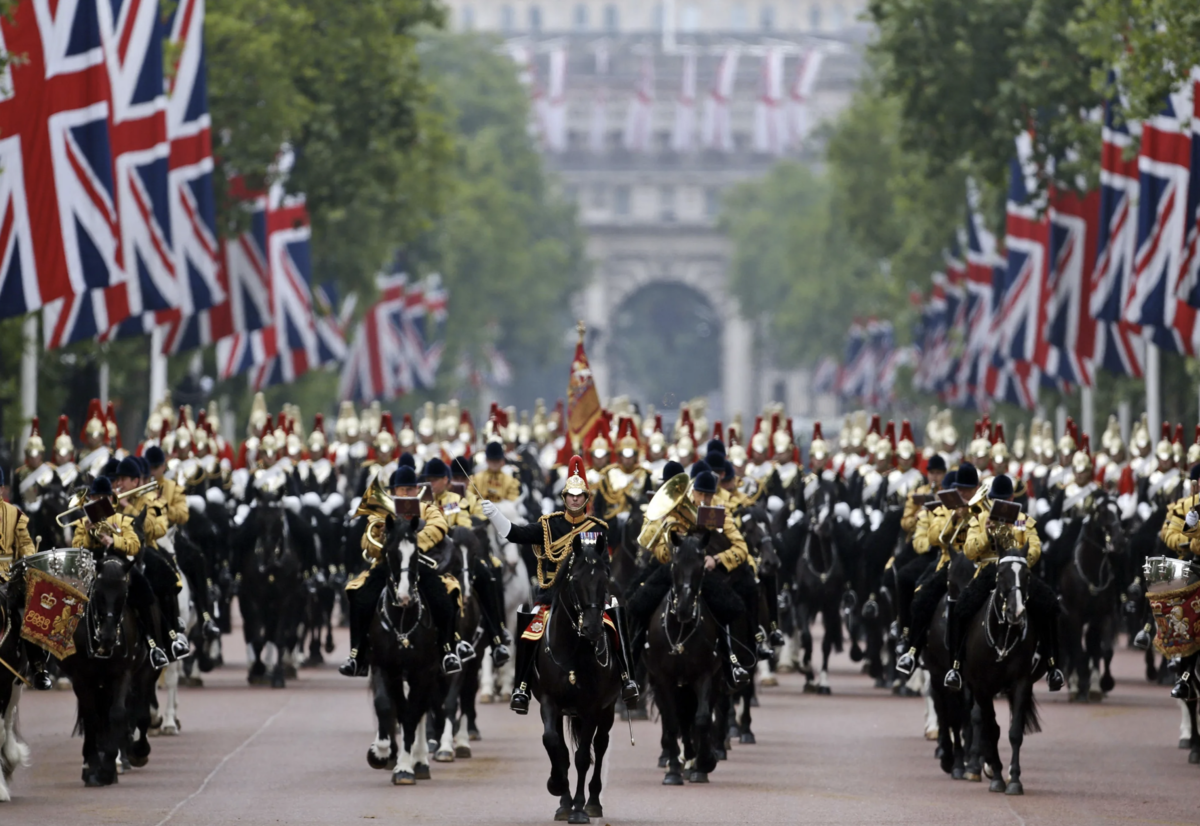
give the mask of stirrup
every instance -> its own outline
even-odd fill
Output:
[[[528,714],[530,703],[530,696],[526,684],[523,683],[514,689],[510,699],[510,709],[520,715],[524,715]]]
[[[731,663],[731,670],[730,672],[731,680],[734,690],[744,688],[750,681],[750,675],[748,671],[739,665],[734,658]]]
[[[1138,649],[1144,651],[1149,649],[1151,645],[1152,639],[1147,628],[1141,628],[1133,638],[1133,646]]]
[[[1062,671],[1053,665],[1047,673],[1047,680],[1049,687],[1049,691],[1054,692],[1060,691],[1065,686],[1065,678]]]
[[[474,646],[468,641],[460,639],[455,646],[455,652],[461,663],[469,662],[476,657],[476,652]]]
[[[187,640],[181,636],[175,636],[172,640],[170,650],[170,657],[175,660],[181,660],[191,655],[191,647]]]
[[[784,634],[777,628],[773,628],[768,635],[768,640],[773,647],[781,647],[785,645],[786,641]]]
[[[149,662],[154,669],[159,670],[166,668],[169,663],[167,655],[162,649],[157,646],[153,639],[148,639],[149,647]]]
[[[1172,688],[1170,694],[1171,697],[1178,700],[1188,700],[1190,695],[1189,686],[1189,672],[1184,672]]]
[[[961,691],[963,686],[961,675],[957,669],[953,667],[946,672],[943,683],[944,687],[955,692]]]
[[[896,662],[895,668],[896,672],[910,677],[916,666],[915,655],[915,649],[910,648],[903,653]]]
[[[462,671],[462,663],[459,657],[453,651],[447,651],[443,658],[441,667],[444,674],[448,676],[458,673]]]
[[[220,637],[220,631],[219,627],[213,620],[209,613],[205,612],[203,619],[202,633],[205,640],[210,641],[214,640]]]
[[[49,674],[43,670],[39,670],[33,675],[32,684],[33,688],[38,691],[47,691],[53,689],[53,681]]]
[[[492,648],[492,657],[494,665],[497,669],[503,666],[510,660],[510,652],[506,644],[502,642],[494,642]]]
[[[636,682],[626,674],[623,680],[621,697],[627,708],[632,709],[636,709],[638,705],[640,693]]]

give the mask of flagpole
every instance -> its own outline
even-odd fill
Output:
[[[35,312],[26,316],[23,326],[23,345],[21,365],[21,399],[22,421],[20,441],[23,448],[28,435],[28,427],[24,426],[37,414],[37,398],[38,392],[37,377],[38,355],[38,317]]]
[[[1146,399],[1146,411],[1150,428],[1156,428],[1161,421],[1160,390],[1160,355],[1158,347],[1148,340],[1146,346],[1145,377]]]
[[[149,410],[153,410],[165,396],[167,381],[167,359],[164,353],[165,333],[165,327],[156,325],[150,333]]]
[[[100,355],[100,359],[98,367],[98,395],[102,407],[106,407],[109,400],[110,368],[107,358],[107,354],[102,344]]]
[[[1082,433],[1087,435],[1091,439],[1094,434],[1094,393],[1093,388],[1086,386],[1081,386],[1081,419]]]

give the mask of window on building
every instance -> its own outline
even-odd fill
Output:
[[[660,219],[665,222],[674,222],[676,219],[676,195],[674,186],[662,186],[659,190]]]
[[[584,3],[579,3],[575,5],[573,12],[573,26],[576,31],[586,31],[588,27],[588,8]]]
[[[812,30],[820,30],[821,26],[821,8],[819,4],[814,3],[810,8],[809,18],[810,28]]]
[[[532,32],[540,32],[542,28],[542,15],[540,6],[534,5],[529,8],[529,30]]]
[[[474,11],[472,6],[463,6],[460,11],[459,21],[461,30],[466,31],[470,31],[474,29]]]
[[[620,185],[614,188],[614,211],[616,215],[624,217],[630,215],[630,204],[631,198],[630,187],[626,185]]]
[[[714,187],[705,188],[705,216],[711,219],[715,219],[719,215],[720,209],[720,192],[718,188]]]
[[[732,5],[730,12],[730,25],[732,31],[743,31],[749,28],[749,18],[748,11],[745,4],[740,2]]]
[[[689,3],[683,8],[680,27],[683,32],[688,33],[694,33],[700,28],[701,16],[701,9],[696,3]]]
[[[515,27],[515,14],[512,6],[506,4],[500,8],[500,27],[503,32],[511,32]]]
[[[764,5],[760,10],[760,29],[764,31],[772,31],[775,27],[775,11],[773,6],[769,5]]]
[[[605,30],[611,33],[616,33],[619,29],[619,14],[617,5],[610,3],[605,6],[604,13],[604,26]]]

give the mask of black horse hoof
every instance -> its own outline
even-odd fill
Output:
[[[935,754],[934,756],[936,760],[942,760],[945,753],[945,749],[939,744],[935,749]]]
[[[272,677],[270,684],[272,689],[282,689],[286,688],[286,682],[284,677],[281,675]]]
[[[1115,681],[1111,674],[1103,674],[1100,680],[1100,689],[1106,693],[1111,692],[1115,686]]]
[[[670,757],[665,752],[659,756],[657,767],[661,769],[668,767]],[[1185,740],[1181,742],[1181,748],[1186,748],[1190,747],[1190,741]]]
[[[947,752],[941,755],[940,760],[940,766],[942,771],[948,774],[952,773],[954,766],[954,758],[952,753]]]
[[[674,786],[683,786],[683,781],[682,774],[678,772],[668,772],[664,777],[661,785]]]
[[[953,780],[963,780],[967,777],[965,771],[962,767],[955,767],[951,770],[950,775]]]
[[[468,726],[468,737],[471,742],[483,740],[480,731],[476,728],[472,726]]]
[[[705,784],[709,782],[707,772],[693,771],[688,778],[689,782],[697,784]]]
[[[722,748],[714,748],[713,752],[716,760],[721,761],[727,760],[727,753],[726,749]]]
[[[1189,750],[1191,747],[1191,742],[1189,737],[1184,737],[1179,740],[1178,745],[1179,750]]]
[[[855,643],[851,648],[849,654],[851,661],[857,663],[863,661],[863,650]]]
[[[431,778],[430,765],[423,763],[416,763],[414,766],[414,776],[419,780],[430,780]]]
[[[393,773],[392,780],[393,785],[402,786],[416,784],[416,779],[413,773],[402,771],[397,771]]]
[[[370,767],[377,770],[381,770],[395,767],[394,766],[394,757],[390,757],[386,759],[382,759],[376,756],[373,747],[369,747],[367,753],[367,761]],[[389,766],[389,762],[393,764],[392,766]]]
[[[1188,760],[1189,764],[1200,764],[1200,750],[1193,749],[1189,754]]]
[[[1005,795],[1016,796],[1023,795],[1023,786],[1019,780],[1010,780],[1005,789]]]
[[[756,744],[756,739],[754,734],[750,731],[746,731],[739,736],[738,742],[741,744]]]
[[[570,824],[590,824],[590,819],[587,814],[580,810],[573,810],[568,817],[566,821]]]
[[[879,677],[874,680],[874,687],[877,689],[885,689],[889,688],[889,685],[887,679],[883,677]]]
[[[572,810],[566,806],[560,806],[556,811],[554,818],[555,822],[567,822]]]
[[[1007,785],[1002,777],[996,777],[991,782],[989,786],[989,791],[995,793],[1007,793]]]
[[[832,694],[830,686],[820,686],[817,690],[817,694],[823,696],[828,696]]]
[[[137,754],[131,753],[128,759],[129,763],[132,768],[142,768],[149,764],[149,749],[147,744],[146,754]],[[135,742],[134,748],[136,751],[137,745]]]
[[[803,693],[819,693],[819,689],[815,684],[811,683],[806,683],[803,688]]]
[[[603,817],[603,811],[601,803],[589,803],[584,806],[583,812],[589,817],[593,817],[598,818]]]
[[[729,726],[727,734],[727,739],[731,740],[740,736],[740,727],[735,723]]]
[[[970,782],[981,782],[982,778],[978,772],[969,771],[968,769],[965,774],[965,779]]]

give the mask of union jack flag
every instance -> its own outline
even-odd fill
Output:
[[[1017,155],[1011,162],[1006,224],[1007,272],[1004,287],[1004,301],[997,305],[996,319],[1001,336],[998,356],[1002,360],[1027,361],[1045,367],[1050,350],[1044,338],[1045,320],[1045,290],[1048,271],[1049,239],[1049,220],[1042,203],[1033,198],[1036,191],[1035,171],[1031,164],[1032,136],[1024,131],[1017,139]]]
[[[855,320],[847,331],[844,357],[837,385],[838,394],[845,399],[863,395],[864,379],[866,371],[865,365],[868,358],[866,330],[862,322]]]
[[[1171,351],[1193,355],[1195,351],[1193,332],[1195,325],[1195,310],[1177,298],[1181,285],[1184,245],[1187,229],[1187,209],[1191,168],[1191,136],[1185,126],[1193,111],[1192,84],[1186,84],[1179,92],[1169,95],[1163,112],[1142,124],[1140,153],[1138,158],[1139,186],[1136,253],[1134,260],[1134,277],[1124,311],[1126,321],[1150,327],[1148,333],[1155,344]]]
[[[1132,205],[1137,199],[1139,179],[1137,157],[1125,158],[1133,140],[1127,125],[1116,118],[1114,100],[1105,103],[1102,133],[1103,146],[1101,160],[1099,213],[1095,264],[1091,272],[1089,306],[1091,316],[1097,320],[1093,358],[1097,365],[1117,374],[1141,377],[1146,345],[1140,327],[1124,320],[1123,309],[1132,281],[1134,253],[1137,241],[1136,219]],[[1110,83],[1115,84],[1115,75],[1110,75]]]
[[[814,394],[828,394],[835,391],[838,371],[838,365],[835,359],[827,356],[820,361],[813,373],[812,390]]]
[[[1200,308],[1200,66],[1192,69],[1188,84],[1192,93],[1190,117],[1191,127],[1191,146],[1190,165],[1191,169],[1185,213],[1186,226],[1179,292],[1179,296],[1194,308]]]
[[[0,19],[0,48],[23,59],[9,64],[0,84],[0,316],[22,315],[71,295],[111,286],[121,280],[123,272],[113,148],[109,127],[112,97],[97,3],[92,0],[26,0],[17,4],[12,19]],[[88,315],[78,322],[107,326],[107,318]]]
[[[1091,360],[1095,349],[1096,323],[1090,316],[1090,273],[1095,269],[1095,247],[1099,218],[1099,192],[1093,192],[1082,197],[1069,193],[1052,191],[1050,200],[1049,297],[1047,339],[1058,362],[1047,366],[1047,371],[1063,381],[1090,387],[1093,381]]]
[[[977,408],[985,409],[987,370],[992,358],[995,344],[992,333],[995,312],[997,279],[1007,265],[1005,258],[999,254],[996,238],[986,226],[979,205],[979,192],[972,179],[967,182],[967,220],[965,238],[967,272],[966,279],[968,293],[973,297],[968,324],[968,335],[963,365],[958,384],[960,393],[957,402],[966,407],[973,399]]]
[[[357,330],[343,367],[339,391],[342,398],[363,401],[394,398],[412,390],[412,374],[407,362],[408,354],[399,328],[396,324],[396,304],[402,304],[405,286],[403,276],[382,276],[377,280],[381,293],[381,300],[369,308]]]

